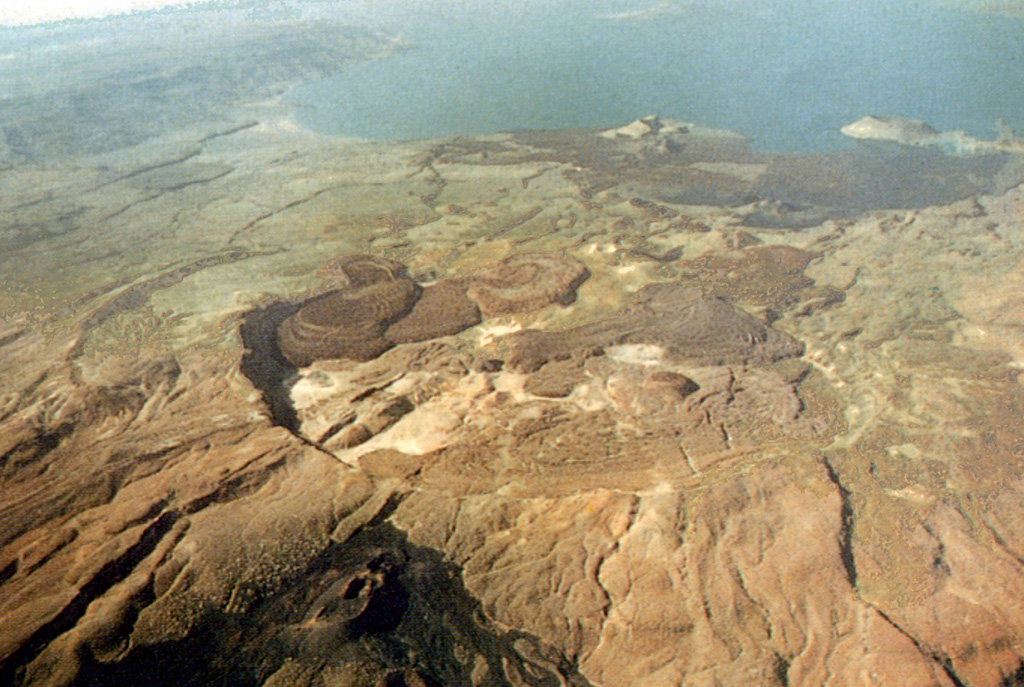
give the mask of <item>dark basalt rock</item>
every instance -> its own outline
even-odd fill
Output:
[[[584,264],[567,255],[551,253],[523,253],[507,257],[491,269],[472,276],[467,294],[478,304],[483,315],[488,317],[535,311],[554,303],[567,305],[575,301],[577,289],[591,274]]]
[[[352,254],[339,256],[318,270],[317,275],[322,278],[336,282],[339,287],[360,288],[384,281],[395,281],[408,277],[407,268],[403,263],[383,257],[363,254]]]
[[[599,351],[610,346],[629,344],[650,344],[662,347],[670,358],[696,366],[719,365],[761,365],[802,354],[804,346],[791,337],[773,329],[764,322],[745,313],[721,299],[704,297],[699,289],[675,283],[647,285],[637,293],[632,304],[617,316],[564,331],[525,330],[506,337],[511,351],[507,361],[512,367],[525,372],[533,372],[549,361],[565,359]]]
[[[283,355],[293,364],[300,367],[311,364],[314,360],[345,358],[361,361],[372,360],[394,345],[383,335],[389,326],[409,313],[419,296],[421,288],[409,279],[399,279],[392,281],[381,281],[361,288],[332,291],[310,300],[294,315],[283,322],[278,331],[278,344]]]
[[[455,334],[481,322],[482,316],[534,311],[554,303],[568,304],[575,300],[576,289],[590,274],[585,265],[570,257],[559,254],[530,253],[510,256],[493,268],[467,279],[445,280],[423,288],[410,279],[405,265],[390,259],[367,255],[348,255],[337,258],[319,271],[318,276],[338,282],[340,288],[310,299],[279,325],[277,341],[281,355],[293,366],[303,367],[322,359],[372,360],[397,344],[418,342]]]
[[[661,370],[654,372],[647,377],[644,383],[645,391],[654,392],[675,400],[681,400],[701,389],[695,381],[684,375],[674,372]]]
[[[445,280],[423,288],[421,295],[409,314],[389,327],[384,336],[394,344],[418,342],[458,333],[481,322],[481,314],[477,305],[467,296],[465,282],[461,280]]]
[[[821,254],[783,245],[764,246],[753,246],[729,255],[705,255],[678,265],[700,285],[704,295],[722,297],[731,302],[741,302],[746,304],[783,309],[810,296],[824,294],[824,287],[816,287],[813,279],[804,274],[809,263]],[[738,232],[737,236],[742,242],[742,232]]]

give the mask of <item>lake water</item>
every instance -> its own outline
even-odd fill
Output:
[[[1024,132],[1024,18],[975,12],[928,2],[794,0],[748,3],[737,0],[707,0],[693,3],[559,2],[457,11],[443,4],[385,19],[382,24],[413,46],[397,55],[352,66],[336,76],[301,85],[289,95],[300,125],[325,133],[394,140],[526,129],[617,126],[647,114],[733,129],[746,134],[757,148],[780,151],[829,150],[848,144],[837,129],[867,114],[922,118],[940,130],[961,129],[981,138],[994,138],[997,118]]]

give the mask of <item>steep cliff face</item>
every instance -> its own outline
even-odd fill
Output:
[[[348,143],[252,128],[162,141],[134,168],[112,173],[105,156],[68,162],[60,189],[40,195],[37,168],[15,168],[3,182],[17,209],[0,217],[0,231],[17,239],[2,256],[4,321],[0,329],[0,669],[4,684],[475,685],[1014,685],[1024,672],[1024,478],[1021,449],[1021,219],[1022,189],[945,205],[830,219],[797,230],[761,229],[749,220],[777,198],[731,207],[676,203],[698,183],[732,198],[741,179],[722,176],[744,160],[643,148],[581,132],[390,146]],[[136,186],[143,171],[231,169],[152,194]],[[382,317],[368,289],[400,281],[405,300]],[[384,345],[303,356],[335,333]],[[60,232],[29,231],[59,218]]]

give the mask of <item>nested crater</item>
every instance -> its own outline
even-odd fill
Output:
[[[568,304],[575,301],[577,287],[590,276],[582,262],[562,254],[528,253],[508,257],[494,267],[467,278],[444,280],[423,288],[411,279],[404,264],[386,258],[360,254],[340,256],[319,270],[318,275],[335,283],[338,288],[308,300],[278,326],[277,333],[278,348],[287,361],[297,367],[307,366],[316,360],[331,359],[372,360],[396,345],[429,340],[458,333],[481,322],[482,317],[534,311],[555,303]]]
[[[468,296],[476,302],[485,317],[532,312],[554,303],[567,305],[575,301],[577,288],[591,275],[585,264],[567,255],[555,253],[524,253],[509,256],[495,266],[472,277],[467,290]]]
[[[419,297],[421,289],[411,279],[401,278],[390,281],[380,281],[358,288],[332,291],[312,299],[281,324],[278,330],[278,344],[283,355],[293,364],[300,367],[311,364],[314,360],[343,358],[365,361],[375,358],[394,345],[384,335],[388,327],[410,312]]]

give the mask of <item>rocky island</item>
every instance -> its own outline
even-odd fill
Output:
[[[275,687],[412,685],[885,685],[1010,687],[1024,683],[1024,301],[1022,297],[1024,165],[1008,150],[953,157],[919,146],[810,155],[775,155],[752,150],[739,135],[647,117],[621,129],[524,132],[400,143],[335,139],[285,127],[280,107],[240,97],[150,131],[139,122],[93,138],[52,136],[30,108],[52,111],[53,97],[5,101],[8,152],[0,183],[0,682],[13,685],[230,684]],[[389,43],[360,33],[360,45],[320,40],[354,59]],[[300,79],[312,63],[295,59],[266,72]],[[263,28],[306,40],[296,26],[277,20]],[[170,77],[155,92],[193,82]]]

